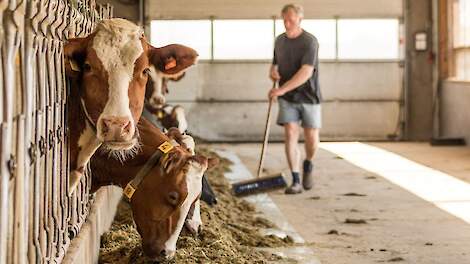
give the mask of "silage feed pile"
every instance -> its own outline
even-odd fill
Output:
[[[178,241],[175,258],[169,263],[266,263],[271,262],[292,263],[292,260],[284,259],[270,253],[264,252],[256,248],[267,247],[271,248],[291,246],[293,242],[289,236],[283,239],[273,236],[264,236],[259,233],[261,228],[270,228],[274,227],[270,221],[256,216],[256,211],[252,205],[231,195],[230,190],[230,185],[222,175],[229,170],[230,161],[220,158],[220,164],[205,174],[217,196],[218,204],[211,208],[201,201],[201,212],[203,223],[202,230],[196,238],[184,230]],[[122,201],[119,205],[117,214],[109,231],[102,235],[99,263],[116,263],[120,264],[135,263],[151,263],[143,255],[141,247],[141,240],[133,222],[131,209],[126,202]],[[217,156],[216,154],[204,149],[199,149],[199,153],[209,156]]]

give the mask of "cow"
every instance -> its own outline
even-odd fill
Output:
[[[97,148],[122,162],[138,153],[139,149],[137,124],[142,112],[144,102],[145,90],[150,66],[169,76],[180,76],[184,70],[195,63],[198,55],[195,50],[181,45],[172,45],[156,48],[148,44],[140,27],[124,19],[115,18],[101,21],[97,26],[95,31],[86,37],[71,39],[64,45],[64,56],[66,73],[73,84],[68,99],[68,116],[70,156],[70,181],[69,192],[73,192],[85,170],[89,160]]]
[[[124,193],[129,199],[137,229],[142,238],[142,247],[147,257],[159,261],[172,258],[176,250],[176,242],[185,222],[191,206],[198,200],[202,186],[202,176],[206,169],[210,168],[218,162],[218,158],[208,158],[201,155],[193,155],[190,150],[173,142],[173,148],[165,154],[161,147],[172,140],[144,118],[140,118],[139,127],[142,143],[142,151],[132,159],[126,161],[122,164],[102,153],[96,152],[91,160],[92,182],[92,192],[103,186],[114,184],[120,186],[124,189]]]
[[[156,68],[151,66],[149,69],[149,76],[151,80],[147,84],[146,95],[146,99],[149,105],[155,108],[160,108],[165,104],[166,100],[165,95],[169,93],[168,86],[168,80],[177,81],[181,80],[184,76],[185,72],[180,73],[172,75],[169,75],[165,73],[160,71]]]
[[[168,129],[172,127],[177,127],[183,134],[188,128],[188,123],[186,119],[184,108],[179,105],[172,105],[166,104],[166,100],[165,95],[169,93],[168,86],[169,80],[178,81],[184,77],[185,73],[173,76],[169,76],[160,72],[154,67],[149,67],[149,81],[147,82],[144,108],[154,115],[150,118],[155,120],[163,128]]]

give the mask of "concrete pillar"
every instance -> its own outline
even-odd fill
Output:
[[[406,65],[406,91],[405,98],[407,113],[407,120],[405,128],[405,138],[409,140],[427,140],[431,138],[432,134],[432,124],[433,114],[432,110],[433,96],[433,65],[435,61],[432,46],[432,1],[428,0],[405,0],[405,8],[404,12],[405,16],[407,60]],[[415,51],[415,34],[419,32],[427,32],[427,51]]]

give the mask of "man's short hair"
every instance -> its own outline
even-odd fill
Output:
[[[297,4],[286,4],[282,9],[281,14],[286,14],[289,10],[289,9],[293,10],[297,15],[299,15],[302,19],[304,15],[304,11],[302,6]]]

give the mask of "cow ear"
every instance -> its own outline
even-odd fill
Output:
[[[168,156],[162,165],[163,168],[166,174],[168,174],[176,167],[180,166],[180,164],[182,161],[182,154],[178,151],[172,151],[167,154]]]
[[[86,55],[86,49],[88,44],[89,38],[88,37],[84,38],[79,38],[69,39],[64,46],[64,59],[66,74],[68,77],[75,78],[79,76],[82,68],[82,65],[85,59]]]
[[[189,67],[195,64],[198,56],[198,53],[193,49],[182,45],[174,44],[173,44],[159,48],[157,48],[150,46],[149,51],[149,59],[151,63],[155,66],[157,70],[171,77],[180,74]]]
[[[167,132],[166,134],[169,138],[174,140],[184,148],[188,148],[183,140],[183,136],[179,130],[179,129],[175,127],[171,127]]]

